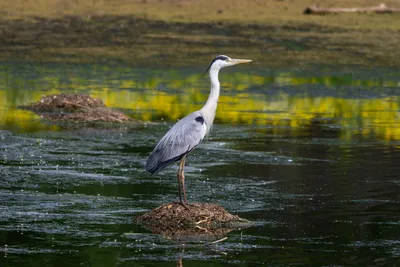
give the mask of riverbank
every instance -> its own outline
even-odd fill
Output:
[[[28,0],[23,6],[18,3],[2,3],[3,16],[0,20],[0,61],[21,60],[41,62],[86,62],[119,61],[135,65],[167,65],[182,66],[192,64],[206,64],[217,54],[223,54],[254,59],[256,63],[267,67],[282,66],[296,66],[329,64],[375,66],[400,66],[400,16],[395,14],[344,14],[329,16],[311,16],[302,14],[303,9],[313,2],[304,0],[300,1],[251,1],[244,4],[240,1],[178,1],[169,0],[161,1],[146,0],[140,1],[121,1],[109,3],[104,1],[84,1],[80,2],[47,0],[35,1]],[[376,1],[355,1],[337,1],[336,6],[366,6],[376,4]],[[332,6],[334,1],[322,1],[325,6]],[[387,5],[394,4],[389,1]]]

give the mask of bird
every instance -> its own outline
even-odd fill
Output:
[[[185,163],[189,153],[199,145],[210,131],[215,117],[220,90],[220,83],[218,77],[219,71],[223,68],[239,64],[252,62],[252,60],[246,59],[234,59],[224,55],[218,55],[210,64],[206,72],[208,72],[211,84],[211,88],[209,96],[204,106],[199,110],[193,112],[181,119],[169,129],[167,133],[162,137],[148,157],[145,168],[150,174],[155,174],[159,172],[169,165],[180,160],[177,176],[178,181],[179,203],[183,206],[188,209],[188,204],[186,196],[184,169]]]

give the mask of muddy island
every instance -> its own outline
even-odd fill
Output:
[[[222,207],[218,205],[210,203],[195,203],[189,204],[188,209],[178,203],[169,203],[156,208],[135,218],[134,221],[156,234],[161,234],[166,237],[174,239],[190,238],[207,239],[213,240],[223,237],[227,232],[251,226],[251,222],[236,215],[234,215],[228,212]]]
[[[110,123],[113,124],[118,123],[116,124],[131,123],[135,121],[120,111],[106,107],[101,99],[96,99],[84,94],[55,94],[57,95],[44,96],[37,102],[20,107],[32,111],[39,115],[44,119],[50,122],[58,124],[86,124],[97,125]]]

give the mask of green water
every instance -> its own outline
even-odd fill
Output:
[[[200,107],[207,98],[209,87],[207,79],[201,76],[202,66],[185,69],[151,69],[109,64],[96,65],[1,63],[0,71],[0,266],[172,266],[181,264],[185,266],[397,266],[400,261],[400,174],[399,79],[395,71],[386,69],[368,70],[321,68],[298,70],[266,70],[256,65],[233,68],[222,72],[220,77],[223,88],[219,103],[217,118],[211,136],[190,155],[186,170],[189,201],[218,203],[231,212],[256,223],[250,228],[229,232],[225,241],[215,244],[208,240],[177,241],[150,233],[132,222],[135,216],[160,205],[177,199],[176,166],[172,166],[154,177],[146,173],[143,166],[154,145],[177,119]],[[151,122],[129,127],[115,127],[111,129],[65,128],[41,121],[39,117],[16,107],[39,100],[41,96],[60,92],[86,93],[100,98],[109,106],[120,109],[136,119]]]

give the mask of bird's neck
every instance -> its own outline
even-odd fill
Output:
[[[202,107],[201,112],[205,120],[207,126],[209,130],[212,125],[214,120],[217,107],[218,100],[220,92],[220,84],[218,79],[219,69],[217,68],[211,68],[209,74],[210,79],[211,83],[211,91],[207,101],[203,108]]]

